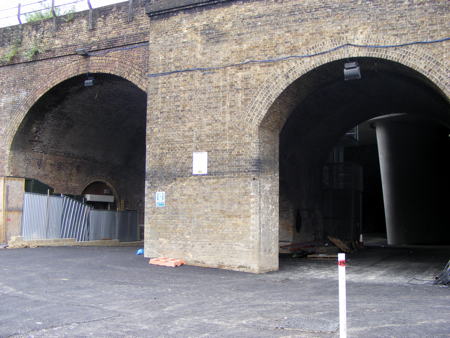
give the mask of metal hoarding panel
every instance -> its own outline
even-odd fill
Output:
[[[50,196],[48,199],[48,215],[46,227],[46,238],[50,239],[53,238],[60,238],[61,236],[60,229],[63,207],[63,199],[58,196]]]
[[[121,211],[117,213],[118,224],[119,238],[118,236],[119,241],[123,241],[128,242],[137,240],[137,211]]]
[[[94,210],[85,204],[65,196],[55,196],[30,193],[25,193],[24,202],[24,208],[22,220],[22,234],[25,240],[61,238],[74,238],[78,241],[82,241],[108,239],[117,239],[121,241],[136,241],[138,237],[137,230],[137,211],[120,211]]]
[[[61,225],[61,238],[74,238],[78,241],[85,241],[89,240],[88,232],[89,226],[89,214],[91,210],[89,206],[65,196],[63,198],[63,213]]]
[[[22,237],[27,240],[40,239],[47,239],[60,238],[60,226],[62,214],[62,198],[58,196],[53,196],[30,193],[24,193],[24,205],[22,219]]]
[[[45,238],[46,210],[47,199],[47,195],[41,195],[29,193],[24,193],[24,206],[22,220],[22,235],[25,240],[41,239]]]
[[[89,220],[89,240],[114,239],[118,239],[116,214],[118,213],[115,211],[97,210],[91,210]]]

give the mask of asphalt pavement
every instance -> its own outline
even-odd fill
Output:
[[[53,247],[28,249],[0,249],[0,337],[273,337],[335,337],[339,336],[337,266],[335,261],[315,261],[302,258],[283,257],[280,263],[280,271],[260,275],[190,266],[171,268],[148,265],[148,258],[135,255],[136,247]],[[450,259],[450,247],[432,248],[367,248],[349,256],[347,269],[348,337],[450,337],[450,291],[448,287],[432,285],[433,279]]]

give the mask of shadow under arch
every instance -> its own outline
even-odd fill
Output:
[[[109,195],[112,193],[114,197],[114,204],[117,208],[120,200],[120,196],[117,190],[112,183],[105,179],[93,179],[95,180],[90,180],[88,184],[85,184],[85,185],[81,192],[81,195],[90,194]],[[100,191],[103,187],[107,188],[111,193],[105,191]]]
[[[263,120],[268,116],[276,114],[275,110],[279,101],[283,100],[283,95],[293,83],[306,74],[311,71],[334,61],[356,58],[374,58],[400,64],[419,74],[444,97],[449,101],[450,93],[450,88],[448,85],[448,79],[450,76],[450,69],[417,46],[412,46],[408,48],[402,48],[388,49],[380,48],[370,49],[347,46],[333,52],[314,57],[302,59],[293,62],[293,66],[276,68],[275,71],[269,74],[266,81],[261,87],[245,115],[251,128],[258,128],[263,124]],[[319,53],[327,47],[331,48],[340,44],[346,44],[342,41],[332,41],[329,46],[317,45],[311,49],[311,54]]]
[[[88,59],[82,58],[72,62],[60,68],[56,69],[46,76],[45,82],[37,83],[34,89],[21,104],[17,108],[9,124],[5,138],[8,153],[10,151],[13,140],[16,133],[28,112],[36,102],[53,88],[59,84],[71,78],[89,73],[103,73],[118,76],[132,83],[144,92],[147,93],[147,79],[144,72],[133,64],[120,58],[109,56],[93,56]],[[7,171],[9,174],[9,165]]]
[[[261,181],[265,189],[259,196],[261,251],[267,253],[267,260],[277,264],[274,256],[278,254],[278,237],[274,228],[279,228],[279,207],[282,182],[288,168],[279,164],[293,162],[297,176],[290,181],[302,198],[299,207],[310,212],[310,219],[306,221],[321,226],[321,217],[317,211],[317,187],[320,183],[320,176],[313,174],[320,166],[335,143],[347,130],[362,122],[378,116],[396,113],[414,113],[433,120],[450,127],[450,114],[448,97],[445,93],[445,81],[438,83],[432,81],[425,75],[410,67],[398,62],[379,57],[355,55],[340,55],[343,51],[329,57],[331,61],[316,65],[298,62],[298,68],[282,75],[261,91],[266,94],[258,96],[249,113],[250,124],[257,129],[259,150],[258,159],[261,164]],[[344,81],[343,66],[346,61],[359,61],[363,79],[355,81]],[[446,69],[425,70],[428,74],[441,71],[446,74]],[[295,147],[288,148],[295,143]]]
[[[24,116],[11,142],[8,157],[8,170],[10,175],[32,178],[47,182],[59,193],[78,195],[94,178],[104,178],[113,183],[117,198],[125,199],[128,208],[143,209],[145,166],[146,92],[128,79],[108,73],[88,73],[94,77],[94,86],[85,86],[86,73],[82,73],[59,83],[41,95]],[[116,191],[121,191],[120,197]]]
[[[117,189],[115,187],[108,179],[102,178],[95,178],[97,179],[92,179],[88,181],[90,183],[85,184],[83,189],[81,190],[81,194],[84,194],[87,189],[94,184],[99,183],[101,183],[108,187],[111,191],[115,198],[118,200],[120,196]]]

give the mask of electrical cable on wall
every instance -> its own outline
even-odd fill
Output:
[[[255,64],[272,63],[284,61],[291,59],[309,58],[330,53],[346,47],[348,47],[378,49],[389,48],[396,48],[414,45],[424,45],[444,42],[450,40],[450,37],[440,39],[424,41],[416,41],[399,44],[385,45],[362,45],[351,43],[342,44],[333,48],[311,54],[293,55],[276,58],[257,60],[248,60],[243,62],[225,65],[221,66],[203,67],[189,68],[164,72],[147,74],[148,77],[161,77],[181,73],[185,73],[198,71],[205,72],[246,65],[251,64]]]
[[[143,42],[141,43],[140,43],[129,45],[122,47],[115,47],[103,50],[94,51],[90,52],[87,52],[87,56],[91,56],[89,57],[96,56],[102,56],[112,52],[126,50],[130,50],[141,47],[148,46],[149,43],[147,42]]]

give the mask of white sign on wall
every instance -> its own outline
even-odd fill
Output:
[[[165,192],[156,192],[155,195],[155,203],[156,207],[165,207]]]
[[[193,152],[193,175],[205,175],[207,174],[208,160],[208,153],[206,152]]]

